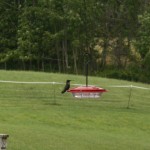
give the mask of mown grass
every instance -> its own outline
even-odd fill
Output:
[[[63,96],[60,92],[63,88],[64,85],[60,84],[55,85],[51,84],[22,84],[0,83],[0,132],[9,134],[8,143],[8,150],[51,150],[108,150],[150,150],[150,90],[132,89],[130,105],[130,109],[127,109],[130,92],[130,88],[113,88],[109,85],[133,85],[146,87],[150,88],[150,86],[142,83],[137,83],[94,77],[89,77],[89,84],[94,84],[105,88],[109,91],[101,96],[101,99],[96,100],[74,99],[70,93],[65,93]],[[72,75],[48,73],[30,72],[4,71],[0,71],[0,80],[25,81],[63,82],[67,79],[72,79],[74,83],[85,84],[85,77]]]

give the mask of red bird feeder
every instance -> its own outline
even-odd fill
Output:
[[[99,87],[92,86],[88,86],[88,62],[86,65],[86,86],[81,86],[73,88],[67,91],[67,92],[71,92],[72,94],[75,98],[99,98],[103,92],[108,92],[104,89]]]
[[[74,88],[73,88],[67,91],[70,92],[71,92],[74,97],[77,98],[99,98],[103,92],[107,92],[106,91],[105,89],[93,86],[82,86]]]

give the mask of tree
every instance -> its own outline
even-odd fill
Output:
[[[139,22],[140,26],[138,32],[138,36],[136,40],[136,47],[141,55],[142,59],[142,67],[141,69],[143,70],[143,74],[147,75],[148,80],[150,80],[149,78],[150,72],[150,66],[149,68],[150,64],[150,12],[147,11],[142,14],[144,15],[139,15]]]
[[[47,8],[46,7],[42,8],[37,5],[38,6],[25,7],[22,9],[22,13],[20,14],[18,36],[18,52],[19,52],[22,59],[23,60],[24,68],[25,70],[25,64],[24,62],[25,60],[30,61],[30,68],[32,68],[32,61],[37,60],[37,66],[38,70],[42,69],[44,71],[45,66],[44,64],[44,60],[46,56],[49,57],[51,57],[53,53],[52,50],[54,39],[53,23],[55,18],[54,14]]]
[[[136,41],[136,45],[138,49],[140,54],[141,54],[142,58],[144,59],[148,52],[149,52],[150,48],[150,27],[149,29],[150,25],[150,14],[149,12],[145,12],[143,15],[139,15],[139,22],[140,26],[138,32],[138,36]]]
[[[0,0],[0,21],[1,19],[0,24],[0,53],[1,51],[0,57],[0,61],[3,61],[5,64],[5,69],[7,69],[7,64],[6,62],[11,58],[17,47],[17,38],[16,36],[17,34],[18,12],[16,3],[10,0]]]

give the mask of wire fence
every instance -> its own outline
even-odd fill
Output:
[[[50,104],[61,105],[88,106],[92,106],[92,105],[96,106],[105,107],[105,106],[110,107],[120,107],[129,108],[140,107],[149,108],[150,106],[150,88],[142,87],[131,85],[115,85],[103,86],[102,88],[106,88],[108,92],[104,93],[100,98],[92,99],[83,99],[78,99],[74,98],[71,94],[67,92],[63,94],[61,94],[61,92],[65,84],[66,83],[52,82],[30,82],[8,81],[4,81],[0,80],[0,98],[1,106],[7,106],[12,107],[10,106],[33,105],[52,105]],[[71,84],[71,87],[83,86],[81,84]]]

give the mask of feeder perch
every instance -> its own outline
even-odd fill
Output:
[[[71,92],[74,97],[77,98],[99,98],[103,92],[107,92],[105,89],[93,86],[79,86],[81,87],[76,87],[69,90],[66,92]]]

